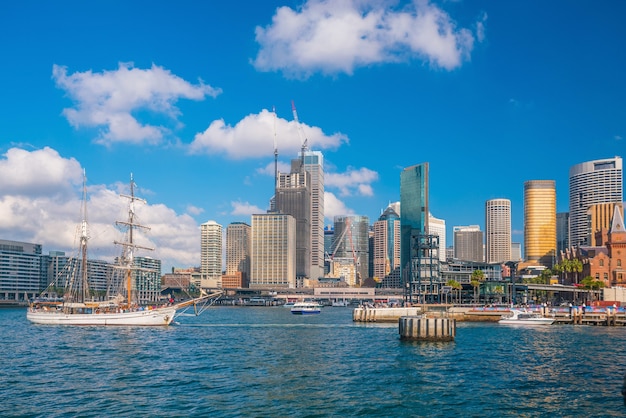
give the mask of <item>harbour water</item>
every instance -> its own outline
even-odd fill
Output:
[[[443,343],[418,343],[399,340],[397,324],[352,323],[351,309],[326,307],[320,315],[298,316],[281,307],[213,307],[200,316],[179,317],[179,324],[166,328],[117,328],[40,326],[27,323],[24,309],[0,309],[2,364],[0,371],[0,416],[58,417],[147,416],[188,417],[333,417],[340,416],[381,417],[609,417],[626,416],[626,409],[620,392],[626,367],[626,328],[563,325],[539,327],[502,326],[496,323],[458,323],[455,342]]]

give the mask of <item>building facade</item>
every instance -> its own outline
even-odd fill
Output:
[[[373,262],[373,278],[384,285],[382,287],[401,287],[400,278],[400,216],[389,206],[373,225],[373,241],[371,258]]]
[[[296,275],[300,281],[310,278],[311,264],[311,180],[310,174],[305,170],[300,168],[301,160],[292,160],[292,172],[287,174],[283,173],[279,173],[275,193],[275,206],[277,211],[281,213],[290,215],[294,217],[296,221]]]
[[[354,266],[354,273],[348,276],[344,276],[346,281],[350,286],[361,285],[368,276],[369,256],[369,218],[366,216],[350,215],[334,217],[334,233],[335,235],[333,247],[333,266],[330,274],[334,277],[341,277],[337,271],[340,265],[344,273],[350,264]]]
[[[439,238],[439,245],[441,250],[439,252],[439,258],[441,262],[446,262],[446,252],[442,249],[446,249],[446,225],[445,220],[436,218],[429,213],[428,230],[428,234],[440,237]]]
[[[486,262],[489,264],[511,261],[511,203],[509,199],[491,199],[486,202],[485,207],[485,240]]]
[[[324,212],[324,161],[322,152],[306,150],[303,157],[304,169],[310,174],[311,192],[311,209],[310,213],[311,225],[311,244],[310,248],[311,256],[311,260],[310,275],[312,279],[316,279],[324,275]]]
[[[562,251],[569,247],[569,212],[562,212],[556,214],[557,244],[557,254]]]
[[[623,203],[623,178],[622,159],[617,157],[607,159],[585,162],[572,166],[569,171],[569,246],[591,245],[592,233],[589,226],[588,212],[591,205],[602,203]]]
[[[222,230],[222,226],[216,222],[211,220],[201,225],[201,278],[202,281],[201,286],[204,288],[221,288],[222,264],[222,241],[223,237]]]
[[[404,280],[413,281],[415,278],[413,274],[412,261],[416,255],[412,253],[413,245],[418,236],[427,234],[428,228],[428,219],[429,207],[428,202],[429,188],[429,165],[427,162],[404,168],[400,175],[401,239],[401,275]]]
[[[251,248],[251,264],[250,287],[269,287],[296,288],[296,221],[293,216],[274,212],[263,214],[256,214],[252,215],[251,229],[252,233]]]
[[[551,268],[556,262],[556,250],[557,246],[556,227],[556,186],[554,180],[532,180],[524,182],[524,257],[527,262],[536,263]]]
[[[240,272],[245,281],[250,277],[250,254],[251,226],[243,222],[231,222],[226,229],[226,275],[233,275]]]
[[[42,248],[41,244],[34,244],[30,243],[6,240],[0,240],[0,298],[17,301],[19,300],[23,301],[38,295],[42,289],[42,277],[45,277],[42,267]]]
[[[564,284],[579,283],[584,277],[591,277],[602,282],[605,288],[618,287],[626,287],[626,233],[623,213],[616,205],[611,221],[611,227],[596,234],[594,246],[576,246],[569,248],[560,254],[561,258],[581,260],[582,273],[565,273]]]
[[[162,288],[161,275],[161,260],[148,257],[139,257],[135,256],[133,259],[133,265],[136,269],[133,271],[134,285],[137,299],[140,304],[155,303],[160,301],[160,293]]]
[[[484,262],[483,240],[483,231],[481,231],[479,225],[471,225],[467,226],[453,226],[454,242],[454,258],[458,260],[482,263]]]

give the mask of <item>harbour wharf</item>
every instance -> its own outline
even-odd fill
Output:
[[[372,307],[362,306],[355,308],[353,312],[353,322],[397,322],[402,316],[422,315],[432,318],[447,318],[454,319],[460,322],[496,322],[511,311],[509,307],[468,307],[433,305],[420,305],[419,307],[405,308]],[[544,316],[554,318],[554,324],[567,325],[620,326],[626,326],[626,310],[622,307],[559,307],[553,308],[545,306],[536,306],[525,308],[532,312],[540,313]]]

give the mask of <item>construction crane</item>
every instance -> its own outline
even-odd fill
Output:
[[[308,141],[299,122],[296,107],[293,99],[291,102],[292,106],[292,110],[298,133],[301,143],[301,170],[304,166],[304,156],[305,152],[308,148]]]
[[[274,127],[273,125],[274,135],[274,161],[275,181],[274,185],[275,189],[277,187],[278,179],[278,151],[277,144],[276,123],[276,113],[274,105],[272,108],[273,116],[273,121]]]

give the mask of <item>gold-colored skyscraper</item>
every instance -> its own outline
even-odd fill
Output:
[[[524,182],[524,257],[527,262],[537,263],[545,266],[551,268],[556,261],[556,196],[555,181],[551,180],[533,180]]]

